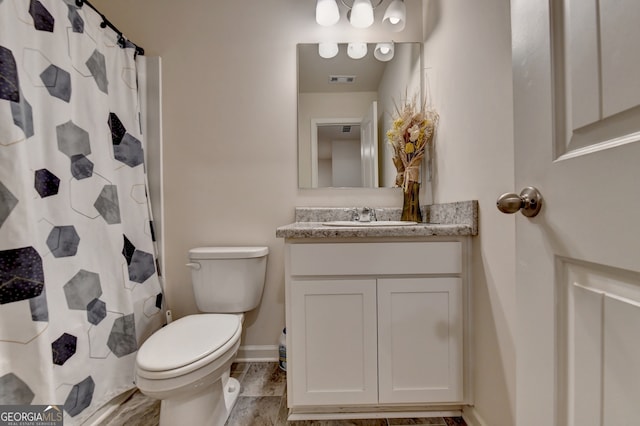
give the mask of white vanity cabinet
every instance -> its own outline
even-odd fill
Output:
[[[312,279],[292,282],[292,327],[287,348],[288,375],[293,381],[289,393],[293,405],[375,404],[378,400],[377,365],[377,330],[376,281],[371,279],[335,280]]]
[[[461,282],[460,277],[436,278],[397,278],[379,279],[377,288],[378,306],[378,381],[379,403],[457,402],[462,400],[463,381],[462,368],[463,331],[462,320],[463,316]]]
[[[328,412],[345,412],[348,408],[362,406],[379,409],[389,406],[444,406],[467,403],[468,398],[464,391],[465,377],[465,342],[468,331],[466,325],[468,308],[467,271],[468,241],[466,237],[434,238],[391,241],[379,240],[368,242],[329,240],[288,240],[285,248],[288,404],[293,413],[321,407]]]

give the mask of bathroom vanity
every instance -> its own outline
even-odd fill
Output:
[[[470,311],[470,238],[477,233],[477,202],[470,201],[436,206],[427,206],[424,217],[430,222],[407,226],[326,226],[327,221],[345,220],[351,209],[296,209],[296,223],[278,228],[276,235],[285,239],[285,277],[287,344],[287,386],[290,420],[333,418],[366,418],[381,413],[417,416],[458,412],[464,404],[472,404],[470,364],[471,336]],[[378,220],[394,220],[398,209],[376,209]]]

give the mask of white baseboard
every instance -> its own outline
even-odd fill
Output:
[[[476,409],[472,406],[464,406],[462,416],[468,426],[488,426],[488,423],[484,421],[480,415],[478,414]]]
[[[279,349],[277,345],[248,345],[244,346],[239,346],[236,362],[277,362],[279,358]]]

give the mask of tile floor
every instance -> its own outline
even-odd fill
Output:
[[[258,362],[254,363],[235,363],[232,367],[232,376],[237,378],[241,384],[241,392],[237,402],[226,424],[228,426],[381,426],[412,425],[467,426],[462,418],[445,418],[439,417],[433,418],[350,420],[308,421],[287,421],[286,392],[286,374],[278,368],[277,363],[267,362]],[[136,392],[112,417],[108,422],[104,422],[99,426],[157,426],[159,417],[159,402]]]

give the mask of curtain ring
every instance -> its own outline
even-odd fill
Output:
[[[125,39],[121,34],[118,38],[118,45],[122,48],[124,48],[126,44],[126,40]]]
[[[84,0],[75,0],[75,2],[76,6],[80,8],[83,7],[84,3]]]

